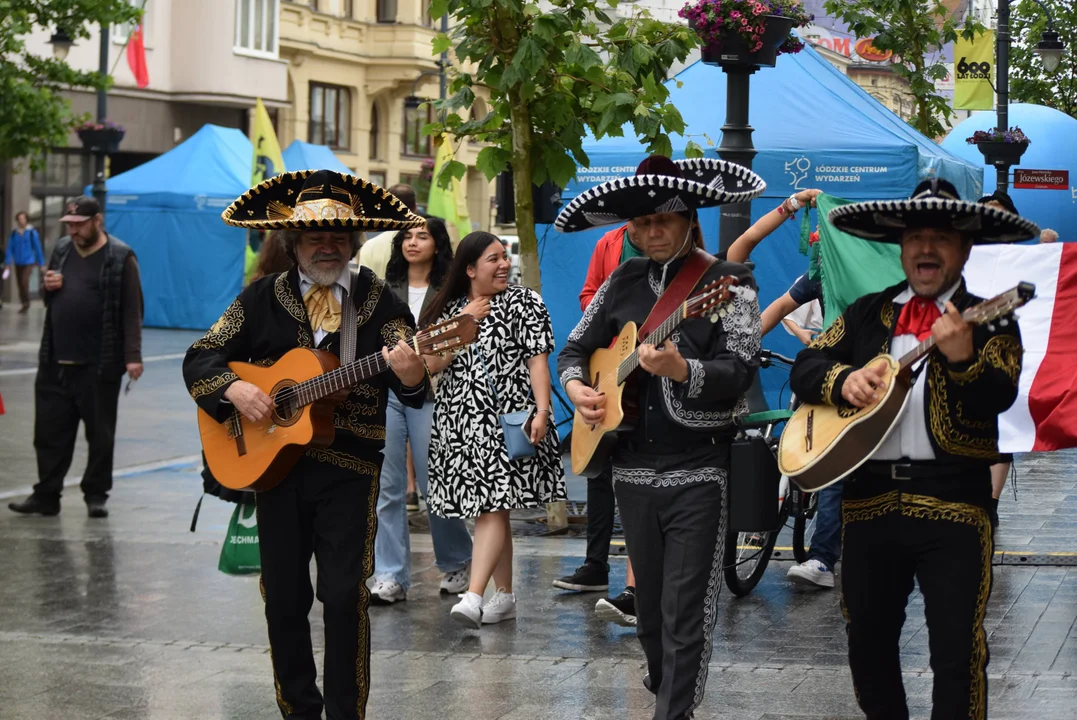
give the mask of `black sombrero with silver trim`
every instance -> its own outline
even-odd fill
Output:
[[[1015,214],[974,202],[962,201],[953,185],[947,181],[933,178],[919,184],[910,198],[900,200],[868,201],[849,204],[831,210],[827,216],[830,223],[843,232],[868,240],[880,242],[900,243],[905,229],[934,228],[955,230],[969,237],[977,244],[1004,243],[1018,242],[1038,237],[1040,231],[1036,224]]]
[[[425,220],[412,212],[401,200],[381,187],[355,176],[328,170],[305,170],[277,175],[250,189],[230,205],[221,215],[228,225],[258,229],[296,229],[399,230],[424,226]]]
[[[635,176],[612,180],[585,191],[571,201],[559,214],[553,225],[561,232],[574,232],[627,221],[637,217],[668,212],[683,212],[721,205],[749,201],[761,195],[767,184],[748,168],[722,160],[709,158],[686,159],[675,162],[661,156],[651,156],[641,163]]]

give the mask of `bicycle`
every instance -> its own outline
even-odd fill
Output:
[[[787,525],[789,518],[793,517],[792,542],[793,555],[799,564],[807,559],[808,539],[812,530],[817,503],[816,494],[802,491],[782,474],[778,490],[778,518],[774,529],[751,532],[727,532],[724,562],[724,574],[727,587],[739,598],[750,593],[760,581],[775,551],[775,545],[780,533]],[[753,437],[762,437],[777,461],[778,437],[774,432],[776,426],[790,418],[799,404],[795,396],[791,396],[787,409],[758,412],[744,417],[739,423],[738,439]],[[791,369],[794,360],[773,352],[761,350],[761,368],[769,367],[775,363]]]

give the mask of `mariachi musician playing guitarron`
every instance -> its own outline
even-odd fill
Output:
[[[287,272],[263,277],[246,288],[204,337],[192,345],[182,365],[188,390],[201,409],[222,423],[237,409],[252,423],[269,416],[273,402],[260,388],[241,380],[227,366],[232,360],[268,364],[297,347],[317,348],[341,356],[342,297],[355,305],[355,357],[382,351],[392,369],[355,386],[336,407],[333,420],[336,436],[329,447],[308,449],[278,486],[257,493],[257,516],[264,597],[277,702],[283,718],[321,718],[323,707],[331,720],[364,718],[370,680],[369,591],[364,583],[373,571],[373,548],[388,391],[393,391],[404,405],[421,408],[427,395],[428,379],[422,359],[404,342],[415,334],[411,309],[366,267],[353,280],[347,263],[357,250],[359,230],[390,230],[424,226],[426,220],[410,212],[397,198],[378,187],[353,176],[322,170],[282,174],[252,188],[223,213],[226,223],[240,227],[284,230],[286,250],[298,264]],[[308,615],[314,598],[308,566],[313,553],[317,563],[317,595],[323,604],[325,630],[324,699],[317,686]]]
[[[721,320],[689,319],[661,346],[644,343],[639,348],[638,392],[639,420],[634,431],[622,433],[614,449],[612,477],[637,581],[637,633],[647,659],[646,687],[657,696],[654,720],[689,719],[704,695],[724,552],[726,483],[735,418],[747,410],[743,397],[757,372],[760,341],[760,316],[751,273],[743,265],[718,261],[695,247],[697,209],[750,200],[766,188],[761,179],[743,167],[713,159],[687,160],[678,165],[666,157],[652,156],[641,163],[634,177],[610,181],[580,195],[566,206],[555,223],[560,231],[569,232],[632,220],[644,257],[630,259],[616,268],[600,287],[558,358],[561,383],[584,420],[593,424],[603,418],[605,397],[591,388],[589,361],[595,351],[606,348],[628,322],[642,323],[681,272],[691,276],[695,263],[705,263],[696,289],[725,276],[736,276],[741,288]]]
[[[992,496],[989,466],[998,458],[998,416],[1016,401],[1023,352],[1017,322],[1013,317],[973,328],[960,313],[981,301],[966,290],[962,272],[973,244],[1023,241],[1039,234],[1034,224],[1005,211],[962,200],[950,182],[934,179],[920,183],[909,200],[858,202],[832,210],[828,220],[840,230],[871,241],[899,243],[906,282],[859,298],[797,358],[789,379],[793,392],[806,403],[866,407],[886,388],[872,359],[885,352],[899,358],[933,334],[938,347],[920,365],[903,413],[869,460],[845,480],[843,504],[844,533],[842,599],[847,621],[850,667],[859,705],[871,720],[906,720],[909,716],[901,675],[899,642],[907,600],[916,579],[924,598],[934,680],[932,720],[987,717],[987,653],[983,620],[991,584],[993,542],[989,511]]]

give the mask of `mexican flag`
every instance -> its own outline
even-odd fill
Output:
[[[974,246],[964,274],[970,292],[988,299],[1026,281],[1036,285],[1036,297],[1017,312],[1025,351],[1018,400],[1000,419],[1000,448],[1002,452],[1048,451],[1077,446],[1077,263],[1077,244],[1053,243],[1046,244]],[[823,220],[829,211],[847,202],[824,194],[818,197],[820,268],[826,314],[824,323],[827,327],[849,304],[864,294],[878,291],[904,280],[897,245],[864,241],[836,230]]]

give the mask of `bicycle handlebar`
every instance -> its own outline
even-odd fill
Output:
[[[776,362],[790,367],[794,364],[794,360],[778,353],[765,349],[760,350],[761,365],[765,367],[771,364],[771,362]]]

